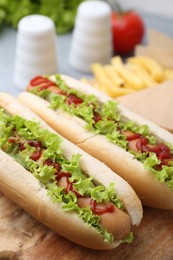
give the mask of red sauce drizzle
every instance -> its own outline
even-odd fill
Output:
[[[115,208],[113,205],[114,204],[105,204],[104,207],[99,208],[96,201],[92,199],[91,199],[90,203],[91,209],[92,210],[94,214],[99,215],[106,213],[110,213],[114,212]]]
[[[137,149],[141,151],[142,152],[148,152],[148,150],[146,146],[148,143],[148,141],[145,137],[141,136],[138,140],[136,144]]]
[[[94,119],[95,123],[96,123],[102,119],[102,117],[99,113],[94,111]]]
[[[171,154],[170,150],[168,146],[162,143],[159,144],[152,148],[150,148],[150,151],[155,152],[158,157],[158,159],[162,161],[162,160],[167,158],[171,158]]]
[[[39,86],[40,86],[40,91],[48,88],[51,86],[56,86],[56,84],[47,78],[46,78],[42,76],[37,76],[30,81],[30,86],[34,87]]]
[[[76,191],[73,186],[73,185],[75,182],[76,181],[72,182],[68,179],[73,175],[69,172],[60,172],[60,168],[61,168],[60,164],[55,162],[50,158],[43,162],[44,165],[46,165],[54,167],[56,170],[56,172],[55,172],[57,183],[62,177],[66,177],[66,181],[67,185],[65,189],[65,192],[66,194],[71,191],[78,197],[76,198],[83,198],[83,196]],[[96,201],[92,199],[91,198],[90,205],[91,209],[94,214],[99,215],[106,213],[112,213],[115,209],[115,208],[112,204],[108,203],[99,207],[98,206]],[[42,149],[42,144],[40,141],[34,140],[28,140],[27,142],[31,147],[35,147],[36,149],[36,151],[29,157],[33,160],[36,161],[41,157]],[[19,145],[19,150],[22,151],[27,148],[25,146],[25,143],[21,142],[18,142],[17,138],[15,137],[10,137],[9,139],[8,137],[8,142],[13,143],[18,143]]]
[[[78,97],[74,94],[69,94],[68,98],[67,99],[68,106],[69,105],[73,104],[72,103],[76,105],[83,103],[83,100],[79,97]]]
[[[54,161],[50,158],[48,159],[43,163],[49,166],[51,166],[55,168],[57,172],[55,174],[57,175],[59,173],[60,169],[60,164],[55,162],[52,162]]]
[[[68,191],[73,191],[75,193],[73,190],[73,186],[72,182],[70,182],[69,178],[66,178],[67,187],[66,188],[66,193],[70,192]]]
[[[20,140],[16,137],[9,137],[8,140],[9,143],[16,143],[14,144],[18,143],[19,147],[19,150],[22,151],[26,149],[25,144],[21,142],[18,141]]]
[[[32,160],[36,161],[40,158],[42,153],[42,148],[41,150],[42,146],[42,143],[40,141],[30,140],[28,142],[29,145],[36,148],[36,151],[34,152],[33,153],[30,157]]]
[[[59,172],[57,176],[56,175],[56,180],[59,181],[60,181],[61,178],[64,177],[70,178],[72,176],[70,172]]]
[[[170,150],[168,146],[162,143],[156,145],[152,147],[151,148],[148,144],[147,146],[148,142],[148,141],[145,137],[141,136],[137,142],[136,145],[137,149],[141,151],[142,152],[153,152],[157,155],[158,159],[162,161],[164,159],[166,159],[171,158],[171,154]]]
[[[34,140],[29,140],[28,143],[29,145],[36,148],[40,147],[41,148],[42,147],[42,143],[40,141]]]
[[[25,144],[21,142],[19,142],[19,150],[22,151],[26,149]]]
[[[17,138],[15,137],[9,137],[8,140],[9,143],[16,143],[17,142]]]
[[[32,160],[37,161],[41,156],[42,151],[40,147],[37,148],[37,149],[30,157]]]
[[[129,141],[130,141],[140,138],[141,135],[138,133],[134,133],[126,137],[128,142]]]
[[[61,172],[56,176],[56,180],[59,181],[61,181],[59,180],[63,177],[66,177],[66,181],[67,185],[65,190],[66,194],[70,191],[72,191],[77,197],[78,198],[82,198],[83,196],[76,191],[73,186],[73,183],[75,182],[70,182],[69,178],[72,176],[70,172]]]

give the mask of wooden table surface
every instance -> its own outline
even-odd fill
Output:
[[[144,216],[140,225],[134,229],[135,238],[133,244],[123,244],[115,249],[107,251],[101,251],[88,249],[77,245],[54,233],[34,219],[0,193],[0,259],[38,260],[59,259],[63,260],[67,259],[76,260],[83,259],[87,260],[94,259],[109,259],[122,260],[126,259],[131,260],[151,260],[173,260],[173,210],[160,210],[144,207]],[[6,255],[9,258],[2,258]]]

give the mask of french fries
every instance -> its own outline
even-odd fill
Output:
[[[173,70],[169,69],[164,69],[163,73],[163,77],[165,81],[168,80],[173,80]]]
[[[106,74],[109,79],[111,80],[112,84],[118,87],[119,87],[123,88],[125,85],[126,84],[124,80],[118,73],[114,67],[110,65],[105,65],[104,68]]]
[[[94,87],[114,98],[124,95],[130,94],[136,91],[143,90],[141,89],[147,88],[167,80],[173,79],[173,70],[167,68],[163,68],[160,64],[153,59],[146,56],[142,56],[132,57],[128,58],[125,63],[120,56],[116,56],[111,59],[110,64],[104,65],[97,63],[92,64],[91,67],[94,77],[93,79],[89,79],[83,78],[82,81],[90,84]]]
[[[136,74],[132,72],[125,66],[124,66],[123,62],[122,64],[118,61],[117,63],[117,59],[114,59],[114,57],[111,61],[112,64],[115,69],[124,80],[127,84],[131,86],[131,88],[135,89],[139,90],[137,89],[142,89],[144,87],[144,83],[141,78],[139,78]]]
[[[145,87],[149,87],[156,84],[157,82],[154,80],[153,79],[149,73],[149,72],[144,69],[143,67],[139,66],[136,64],[131,63],[127,63],[126,66],[130,71],[136,75],[142,80]]]
[[[129,62],[133,64],[136,64],[140,66],[150,73],[153,80],[158,81],[156,82],[161,82],[163,78],[163,70],[162,66],[153,59],[145,56],[140,56],[136,57],[133,57],[128,59],[128,63]]]
[[[128,87],[128,86],[122,77],[121,78],[118,72],[117,73],[113,66],[108,65],[102,66],[102,65],[98,63],[94,63],[91,67],[96,79],[99,84],[99,89],[106,93],[107,94],[112,97],[115,97],[123,95],[132,93],[133,91],[133,89]]]

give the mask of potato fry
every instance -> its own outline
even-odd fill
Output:
[[[141,66],[136,64],[128,63],[127,62],[126,67],[137,75],[144,83],[145,87],[150,87],[156,84],[157,84],[157,82],[153,80],[150,74]]]
[[[151,75],[154,81],[161,82],[163,81],[163,69],[161,65],[153,59],[145,56],[140,56],[136,57],[128,58],[128,62],[131,63],[135,64],[140,65],[148,71]]]
[[[111,84],[111,80],[107,77],[107,74],[106,74],[102,65],[98,63],[95,63],[91,65],[91,68],[98,82],[98,83],[103,84]]]
[[[127,88],[115,87],[111,85],[101,85],[101,90],[113,98],[124,95],[133,93],[134,91],[134,90]]]
[[[112,58],[111,61],[112,64],[118,64],[123,65],[123,62],[120,56],[116,56]]]
[[[112,97],[116,97],[122,95],[129,94],[133,92],[133,90],[127,87],[123,79],[117,74],[113,67],[112,68],[110,74],[110,68],[111,66],[109,65],[102,66],[102,65],[98,63],[95,63],[91,65],[92,70],[95,76],[98,83],[98,84],[96,87],[107,94]],[[114,81],[113,83],[112,79],[113,77]],[[117,79],[116,77],[117,75]],[[123,82],[123,86],[122,84]],[[124,87],[125,85],[126,87]]]
[[[141,89],[145,87],[144,82],[137,76],[136,75],[136,74],[132,72],[125,67],[125,65],[121,64],[115,61],[117,60],[113,59],[111,61],[113,66],[119,74],[130,87],[137,90]]]
[[[150,87],[164,81],[173,79],[173,70],[162,67],[160,64],[153,59],[146,56],[140,56],[128,58],[125,63],[120,56],[116,56],[111,59],[111,64],[103,65],[99,63],[95,63],[91,65],[92,73],[93,71],[94,78],[90,79],[83,78],[82,81],[91,85],[97,89],[105,93],[113,98],[124,95],[130,94],[136,91],[141,90],[144,88]]]
[[[113,66],[109,65],[105,65],[104,68],[105,72],[110,80],[111,80],[112,84],[118,87],[123,87],[125,86],[125,82],[124,79],[122,79]]]
[[[163,77],[164,81],[168,80],[172,80],[173,78],[173,70],[169,69],[164,69],[163,72]]]

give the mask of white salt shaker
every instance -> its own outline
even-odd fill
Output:
[[[25,17],[21,19],[18,25],[17,39],[16,46],[16,51],[14,69],[14,76],[13,74],[14,83],[17,87],[23,90],[25,89],[29,81],[34,77],[38,75],[51,74],[55,74],[58,70],[57,61],[57,57],[55,31],[55,26],[52,20],[46,16],[40,15],[31,15]]]
[[[112,44],[111,21],[111,10],[110,6],[106,3],[102,1],[96,1],[88,0],[90,1],[85,1],[79,5],[75,22],[75,25],[72,37],[71,50],[70,48],[69,62],[72,67],[81,71],[86,72],[91,72],[91,64],[95,62],[99,62],[103,64],[109,63],[112,56]]]

